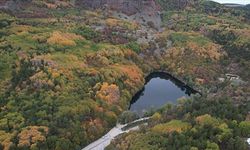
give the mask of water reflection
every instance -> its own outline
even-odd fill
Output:
[[[189,97],[192,93],[196,92],[191,88],[187,86],[183,83],[177,79],[168,74],[161,72],[157,72],[149,75],[146,79],[146,83],[142,90],[137,93],[133,98],[130,105],[130,110],[133,111],[137,112],[139,115],[143,115],[143,112],[153,109],[159,108],[167,103],[176,103],[177,99],[181,98],[182,97]]]

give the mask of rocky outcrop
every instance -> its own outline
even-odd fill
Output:
[[[78,6],[90,9],[106,8],[121,12],[126,14],[127,15],[132,15],[137,13],[138,12],[146,11],[154,13],[155,12],[160,10],[160,8],[157,4],[155,0],[76,0],[76,6]]]

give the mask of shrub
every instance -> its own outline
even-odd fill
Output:
[[[152,128],[152,131],[162,133],[170,133],[175,131],[180,133],[181,132],[191,128],[191,125],[189,123],[183,122],[179,120],[173,120],[167,123],[157,125]]]
[[[241,134],[246,137],[250,136],[250,121],[242,121],[241,123],[240,121],[239,127],[241,131]]]
[[[132,50],[137,53],[139,53],[141,50],[141,48],[139,44],[135,42],[131,42],[127,44],[126,47],[127,48],[131,49]]]
[[[0,21],[0,29],[3,28],[8,27],[13,21],[12,20],[2,19]]]
[[[186,43],[189,39],[189,37],[187,35],[179,33],[174,33],[170,35],[170,40],[177,44],[178,45],[180,43]]]
[[[76,44],[74,40],[83,39],[82,37],[71,33],[64,33],[55,31],[47,41],[47,43],[52,45],[56,44],[54,45],[67,46],[76,46]]]
[[[83,26],[78,28],[74,31],[77,35],[78,34],[84,37],[89,40],[92,40],[99,37],[100,36],[98,32],[95,31],[91,28],[87,26]]]

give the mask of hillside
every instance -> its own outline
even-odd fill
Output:
[[[117,121],[128,108],[133,96],[144,86],[146,76],[155,71],[163,71],[167,72],[201,92],[202,96],[195,96],[182,100],[178,105],[167,105],[161,109],[153,112],[153,118],[147,127],[140,130],[122,135],[112,142],[108,149],[163,149],[168,145],[174,145],[168,149],[226,149],[233,148],[247,149],[245,138],[250,137],[250,80],[250,38],[249,10],[226,7],[217,3],[204,0],[146,0],[142,1],[136,0],[4,0],[0,2],[0,127],[0,149],[28,149],[71,150],[80,149],[99,138],[116,125]],[[241,80],[227,80],[227,73],[239,75]],[[180,144],[179,139],[183,140]]]

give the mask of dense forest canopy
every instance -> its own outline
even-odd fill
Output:
[[[129,113],[125,113],[134,94],[142,88],[145,82],[145,77],[153,71],[166,71],[201,92],[202,96],[194,96],[190,98],[181,100],[177,105],[166,105],[161,109],[150,113],[153,115],[146,127],[142,126],[140,130],[122,135],[112,142],[108,149],[240,149],[245,150],[249,148],[245,139],[250,137],[250,33],[250,11],[249,6],[233,8],[205,0],[146,0],[141,7],[137,9],[138,4],[131,0],[107,0],[103,7],[98,7],[88,0],[1,0],[0,6],[0,149],[29,149],[70,150],[80,149],[99,138],[116,125],[117,120],[135,117]],[[231,80],[226,77],[227,73],[239,75],[240,79]],[[124,12],[128,7],[131,13]],[[79,5],[83,3],[91,5]]]

